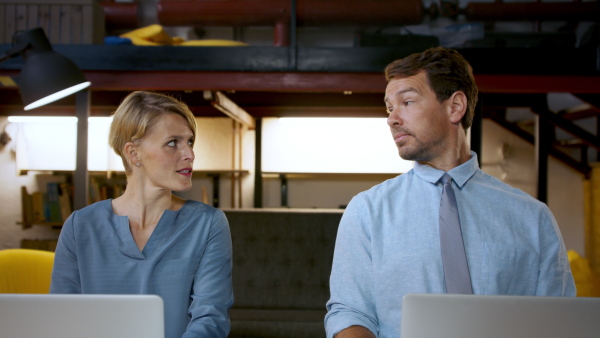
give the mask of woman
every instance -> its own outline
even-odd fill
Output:
[[[156,294],[162,297],[165,307],[165,338],[186,337],[227,337],[230,328],[228,312],[233,303],[231,276],[231,239],[227,219],[222,211],[196,201],[180,199],[171,192],[191,189],[192,168],[194,157],[193,147],[196,131],[195,117],[185,104],[165,95],[139,91],[128,95],[115,112],[109,135],[109,144],[122,159],[127,177],[127,186],[123,195],[115,199],[104,200],[74,212],[64,223],[57,246],[50,293],[135,294]]]

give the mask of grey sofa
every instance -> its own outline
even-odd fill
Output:
[[[342,210],[302,209],[253,209],[251,210],[225,210],[230,225],[233,247],[233,283],[235,303],[230,313],[232,329],[229,337],[300,337],[305,338],[325,336],[323,320],[326,312],[325,305],[329,297],[329,278],[338,225],[342,214]]]

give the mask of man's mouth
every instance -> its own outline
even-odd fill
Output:
[[[410,136],[410,134],[402,132],[398,132],[400,133],[394,133],[393,136],[394,142],[398,143],[399,142],[405,138],[405,137]]]

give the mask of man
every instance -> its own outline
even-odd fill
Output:
[[[325,318],[327,337],[399,337],[401,331],[402,297],[409,293],[446,293],[450,283],[444,277],[452,269],[444,269],[441,244],[442,176],[448,174],[458,210],[460,247],[466,260],[468,291],[459,293],[518,295],[575,296],[575,288],[564,246],[556,221],[546,205],[484,173],[479,169],[477,155],[469,150],[466,133],[472,122],[478,93],[469,63],[456,51],[437,47],[395,61],[385,68],[387,83],[385,102],[389,114],[388,125],[402,159],[416,161],[414,168],[405,174],[384,182],[354,197],[345,211],[339,227],[330,282],[331,297],[327,304],[328,313]]]

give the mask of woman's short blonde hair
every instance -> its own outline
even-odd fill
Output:
[[[131,173],[131,166],[126,155],[124,153],[124,148],[127,142],[135,142],[143,137],[149,130],[156,123],[160,117],[166,114],[178,114],[185,118],[189,126],[193,133],[195,140],[196,134],[196,123],[194,115],[186,104],[175,98],[164,94],[144,91],[136,91],[129,94],[121,103],[113,114],[113,120],[111,124],[109,135],[109,144],[113,149],[122,159],[126,174]]]

